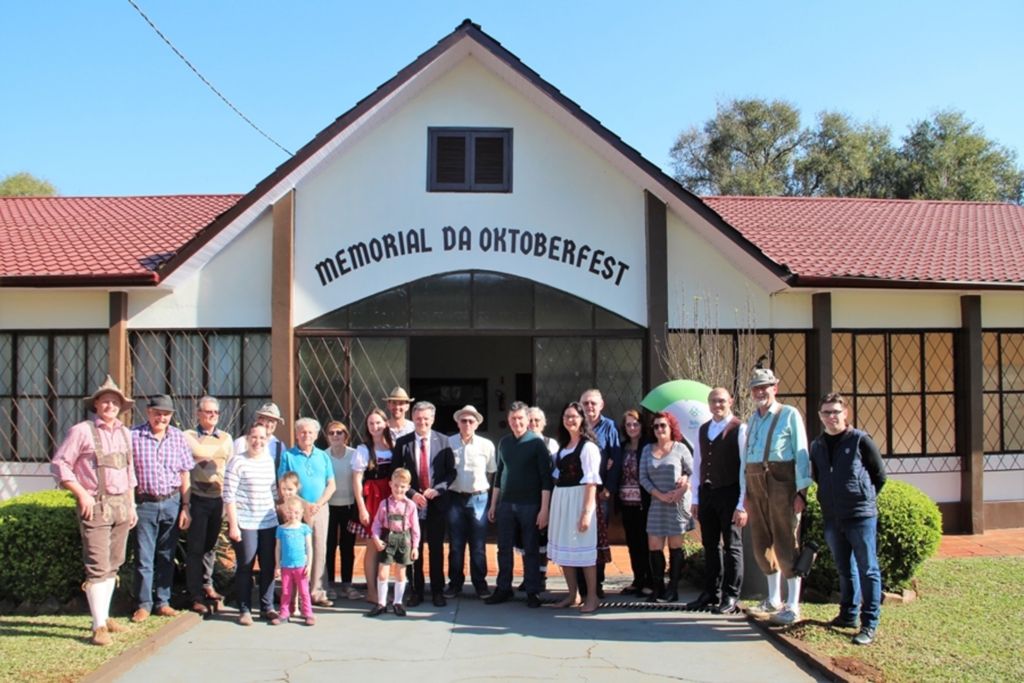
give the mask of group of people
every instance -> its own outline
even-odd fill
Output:
[[[130,528],[136,527],[135,622],[178,613],[170,605],[174,551],[181,529],[187,533],[186,581],[193,611],[205,614],[221,598],[211,580],[224,515],[235,554],[239,624],[252,625],[253,569],[259,561],[259,617],[277,625],[298,611],[307,626],[315,624],[312,605],[330,606],[339,596],[372,603],[366,617],[387,612],[391,567],[395,566],[392,612],[399,617],[425,600],[427,585],[435,607],[464,592],[466,548],[472,589],[490,606],[511,600],[514,550],[522,552],[527,607],[540,608],[548,560],[562,567],[569,594],[552,606],[594,612],[603,596],[604,566],[610,559],[607,529],[612,507],[621,514],[634,577],[622,593],[646,596],[648,601],[678,601],[683,537],[694,515],[700,522],[707,563],[705,591],[686,608],[737,613],[743,573],[742,527],[750,523],[757,564],[768,578],[768,598],[750,610],[785,625],[799,620],[800,577],[795,574],[799,519],[812,478],[818,480],[827,538],[841,576],[842,604],[835,626],[862,626],[854,642],[872,642],[878,622],[880,575],[874,552],[874,498],[886,479],[879,452],[868,435],[848,427],[842,396],[828,395],[820,410],[827,431],[809,446],[799,412],[774,400],[778,382],[770,370],[756,369],[749,386],[758,409],[745,424],[732,414],[733,399],[727,388],[714,388],[708,399],[713,418],[701,427],[697,444],[688,443],[670,412],[653,413],[646,428],[638,411],[626,411],[620,425],[604,415],[601,392],[593,388],[562,408],[555,439],[546,436],[544,411],[517,401],[507,408],[508,433],[497,445],[476,433],[484,416],[469,404],[453,414],[460,431],[450,437],[433,430],[436,407],[397,388],[366,416],[361,446],[350,448],[348,427],[335,420],[324,427],[328,450],[315,446],[322,426],[310,417],[295,421],[295,447],[287,448],[273,433],[285,421],[273,402],[260,407],[245,435],[235,440],[217,428],[220,402],[208,395],[197,402],[196,427],[183,432],[170,424],[175,409],[169,396],[149,397],[146,422],[128,431],[117,417],[135,405],[110,379],[83,402],[96,416],[71,428],[52,461],[53,476],[77,497],[94,643],[107,646],[125,626],[109,618],[109,604]],[[495,590],[489,589],[485,543],[488,522],[496,524],[498,569]],[[356,538],[365,538],[366,596],[352,584]],[[340,592],[332,589],[336,556],[340,556]],[[276,578],[282,582],[279,612],[274,603]],[[446,581],[444,555],[445,537],[450,541]],[[782,577],[787,579],[787,601],[782,602]]]

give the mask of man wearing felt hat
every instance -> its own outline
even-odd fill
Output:
[[[758,409],[748,419],[745,455],[746,505],[756,562],[768,581],[768,598],[749,610],[753,614],[768,615],[774,624],[791,624],[799,621],[800,578],[793,569],[799,554],[797,535],[800,517],[806,502],[806,489],[812,484],[806,432],[802,417],[797,409],[780,403],[776,400],[779,381],[771,369],[760,367],[766,357],[761,357],[747,386]],[[787,600],[784,605],[781,599],[781,576],[787,578]]]
[[[60,486],[72,492],[77,499],[85,569],[85,582],[83,586],[93,619],[91,643],[106,646],[112,644],[111,633],[127,632],[128,628],[109,617],[109,608],[119,568],[124,562],[128,532],[137,522],[134,495],[136,479],[132,463],[131,438],[127,429],[117,417],[123,412],[130,411],[134,404],[109,377],[91,396],[83,398],[83,403],[94,416],[71,427],[52,459],[50,470]]]
[[[415,427],[412,421],[405,418],[414,399],[410,397],[403,387],[395,387],[388,396],[383,398],[389,415],[388,426],[391,432],[393,441],[397,442],[399,438],[413,432]]]
[[[173,580],[174,554],[180,531],[190,526],[190,472],[196,463],[183,432],[169,423],[175,410],[170,396],[159,394],[149,397],[146,410],[148,421],[131,429],[135,471],[138,482],[136,493],[137,513],[135,583],[137,608],[131,620],[139,624],[151,615],[175,616],[178,612],[169,605]]]
[[[478,596],[487,597],[490,593],[487,583],[486,531],[488,494],[497,467],[494,442],[475,434],[484,417],[470,404],[453,413],[460,432],[448,438],[455,459],[456,479],[449,489],[448,528],[450,541],[448,566],[449,584],[444,594],[451,598],[462,592],[465,579],[464,562],[467,539],[470,552],[470,578]]]
[[[259,424],[264,426],[268,435],[266,451],[272,456],[276,469],[280,461],[281,455],[286,448],[283,442],[273,435],[277,426],[285,422],[277,405],[272,402],[266,402],[253,415],[253,424]],[[247,436],[239,436],[234,443],[234,451],[236,455],[243,455],[248,451]]]

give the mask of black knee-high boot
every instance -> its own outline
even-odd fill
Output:
[[[677,602],[679,598],[678,593],[678,584],[681,576],[683,561],[683,553],[682,549],[670,549],[669,554],[670,565],[669,572],[669,581],[665,597],[665,602]]]
[[[665,557],[662,550],[651,550],[649,553],[651,573],[651,580],[653,588],[653,592],[648,598],[647,602],[656,602],[665,595]]]

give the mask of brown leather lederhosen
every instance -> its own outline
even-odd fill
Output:
[[[799,554],[797,540],[798,518],[793,511],[793,502],[796,492],[796,461],[769,461],[773,434],[784,407],[780,405],[779,411],[774,415],[768,431],[762,463],[746,463],[746,499],[745,506],[748,512],[755,559],[762,573],[773,574],[781,571],[787,579],[795,577],[793,567]]]
[[[129,529],[131,499],[129,493],[113,494],[108,492],[106,480],[107,469],[124,469],[132,467],[131,441],[127,429],[122,428],[126,448],[124,452],[108,453],[103,449],[96,423],[89,421],[95,452],[97,479],[97,492],[91,520],[80,519],[80,528],[83,544],[83,558],[87,583],[103,581],[115,577],[125,558],[126,543]]]

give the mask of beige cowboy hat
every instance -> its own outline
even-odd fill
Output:
[[[111,376],[107,375],[106,381],[91,395],[82,399],[83,403],[90,412],[95,412],[95,408],[94,404],[97,398],[106,393],[113,393],[120,397],[122,403],[121,408],[122,412],[130,411],[135,406],[135,401],[124,394],[113,380]]]
[[[414,399],[408,396],[407,392],[401,387],[395,387],[392,391],[390,395],[382,399],[384,402],[390,401],[411,403]]]
[[[771,369],[758,367],[753,370],[750,382],[748,383],[747,388],[750,389],[761,386],[772,385],[777,385],[781,381],[776,377]]]
[[[484,418],[472,405],[467,405],[454,413],[454,420],[458,423],[462,416],[467,414],[470,415],[476,419],[478,423],[482,423]]]
[[[262,405],[255,413],[256,416],[265,416],[277,420],[280,424],[284,424],[285,420],[282,418],[280,410],[276,404],[272,402],[269,402]]]

